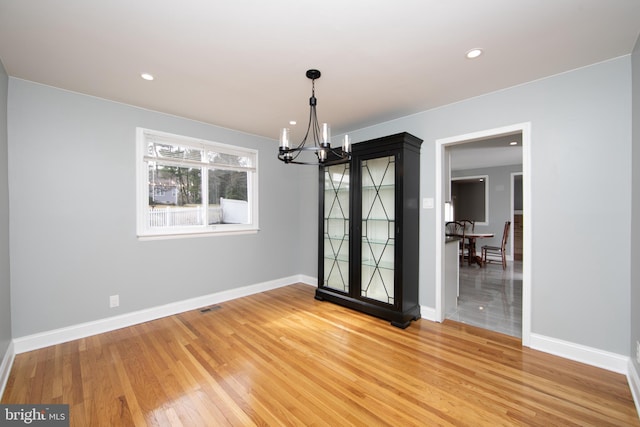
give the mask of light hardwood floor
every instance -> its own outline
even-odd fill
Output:
[[[16,356],[2,403],[66,403],[70,405],[71,426],[116,426],[323,425],[402,426],[461,425],[478,426],[519,425],[640,426],[625,376],[520,347],[519,339],[450,321],[440,324],[424,320],[415,321],[405,330],[397,329],[384,321],[313,298],[314,288],[298,284],[219,304],[219,308],[203,313],[197,310]]]

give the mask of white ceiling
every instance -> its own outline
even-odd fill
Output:
[[[304,72],[309,68],[319,68],[323,75],[316,83],[319,120],[331,123],[334,135],[624,55],[630,54],[640,31],[640,1],[636,0],[275,0],[185,0],[115,0],[103,1],[71,0],[0,0],[0,57],[9,75],[15,77],[273,138],[291,119],[299,121],[293,136],[300,135],[307,122],[311,85]],[[481,46],[485,54],[475,60],[465,59],[466,50]],[[152,83],[139,78],[142,72],[152,73],[156,78]]]
[[[512,165],[522,165],[522,133],[507,135],[501,135],[480,140],[476,140],[445,147],[446,151],[449,155],[450,163],[450,167],[452,171],[458,170],[473,169]],[[517,143],[512,146],[511,143]]]

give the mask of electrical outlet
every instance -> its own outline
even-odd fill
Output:
[[[110,304],[110,308],[118,307],[119,305],[119,295],[112,295],[109,300]]]
[[[636,360],[639,365],[640,363],[640,341],[637,341],[636,344]]]

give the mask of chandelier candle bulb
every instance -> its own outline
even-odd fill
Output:
[[[322,137],[321,142],[323,147],[329,147],[330,145],[331,134],[329,124],[327,123],[322,123],[322,133],[321,131]]]
[[[283,149],[287,149],[291,146],[289,145],[290,129],[288,128],[282,128],[280,135],[280,148]]]
[[[348,153],[351,151],[351,141],[349,135],[344,135],[343,144],[343,148],[342,146],[343,152]]]
[[[318,156],[320,161],[322,162],[326,160],[327,156],[326,150],[322,149],[318,151]]]

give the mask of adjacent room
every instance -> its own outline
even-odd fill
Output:
[[[448,234],[452,225],[458,227],[458,241],[460,248],[457,254],[460,267],[451,273],[459,278],[442,282],[457,286],[456,295],[445,309],[445,318],[522,338],[522,308],[523,223],[522,134],[496,136],[478,141],[464,142],[446,147],[445,158],[449,164],[445,169],[450,171],[450,176],[443,177],[450,185],[445,191],[446,206],[451,206],[445,218]]]
[[[256,1],[225,2],[0,0],[0,423],[46,416],[71,426],[348,425],[640,425],[640,250],[633,244],[640,236],[640,2],[626,0],[508,1]]]

